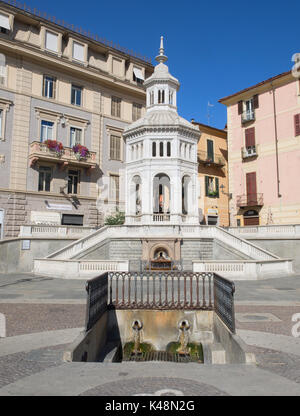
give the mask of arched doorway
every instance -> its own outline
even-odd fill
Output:
[[[191,188],[190,190],[191,184],[191,180],[190,176],[186,175],[182,178],[182,213],[183,215],[187,215],[190,211],[191,209],[190,205],[191,203],[190,199],[191,195]]]
[[[132,179],[130,187],[130,198],[131,204],[130,210],[132,215],[141,215],[142,211],[142,206],[141,191],[142,183],[141,179],[139,175],[135,175]]]
[[[162,173],[155,176],[153,182],[153,214],[170,214],[171,206],[171,198],[170,179],[168,175]]]

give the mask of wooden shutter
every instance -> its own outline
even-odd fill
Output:
[[[259,107],[259,101],[258,94],[257,94],[253,96],[253,103],[254,109],[260,108]]]
[[[300,114],[298,114],[294,116],[295,133],[295,136],[299,136],[300,134]]]
[[[243,101],[239,101],[238,104],[238,113],[239,115],[243,113]]]
[[[256,177],[256,172],[246,173],[247,194],[247,199],[248,205],[256,205],[257,203],[257,196]]]
[[[253,127],[245,130],[245,145],[246,147],[255,146],[255,128]]]

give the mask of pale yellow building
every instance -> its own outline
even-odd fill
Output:
[[[125,157],[125,148],[122,135],[124,128],[142,116],[145,111],[146,97],[142,82],[153,73],[153,67],[150,60],[115,46],[111,43],[52,18],[48,18],[44,13],[14,6],[1,2],[0,9],[0,238],[18,236],[21,225],[33,223],[99,226],[106,215],[117,208],[123,210],[124,202],[122,174]],[[79,144],[88,149],[88,154],[75,153]],[[49,147],[54,141],[56,148]]]
[[[202,134],[198,144],[198,172],[201,191],[199,201],[200,214],[202,217],[202,224],[210,225],[229,226],[229,203],[228,180],[228,163],[227,140],[227,134],[226,130],[222,130],[200,123],[193,121],[193,124],[198,126]]]

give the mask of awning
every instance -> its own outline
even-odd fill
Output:
[[[9,17],[6,15],[4,15],[0,13],[0,27],[4,28],[8,30],[12,30],[11,29],[9,21]]]
[[[144,81],[144,77],[142,72],[141,70],[137,68],[133,68],[133,71],[136,78]]]

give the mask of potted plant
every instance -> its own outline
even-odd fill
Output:
[[[78,160],[85,159],[89,156],[89,152],[88,148],[80,144],[77,144],[72,147],[74,148],[72,148],[75,155],[75,156]]]
[[[64,150],[62,143],[55,140],[46,140],[44,143],[50,151],[55,152],[59,158],[61,156]]]

